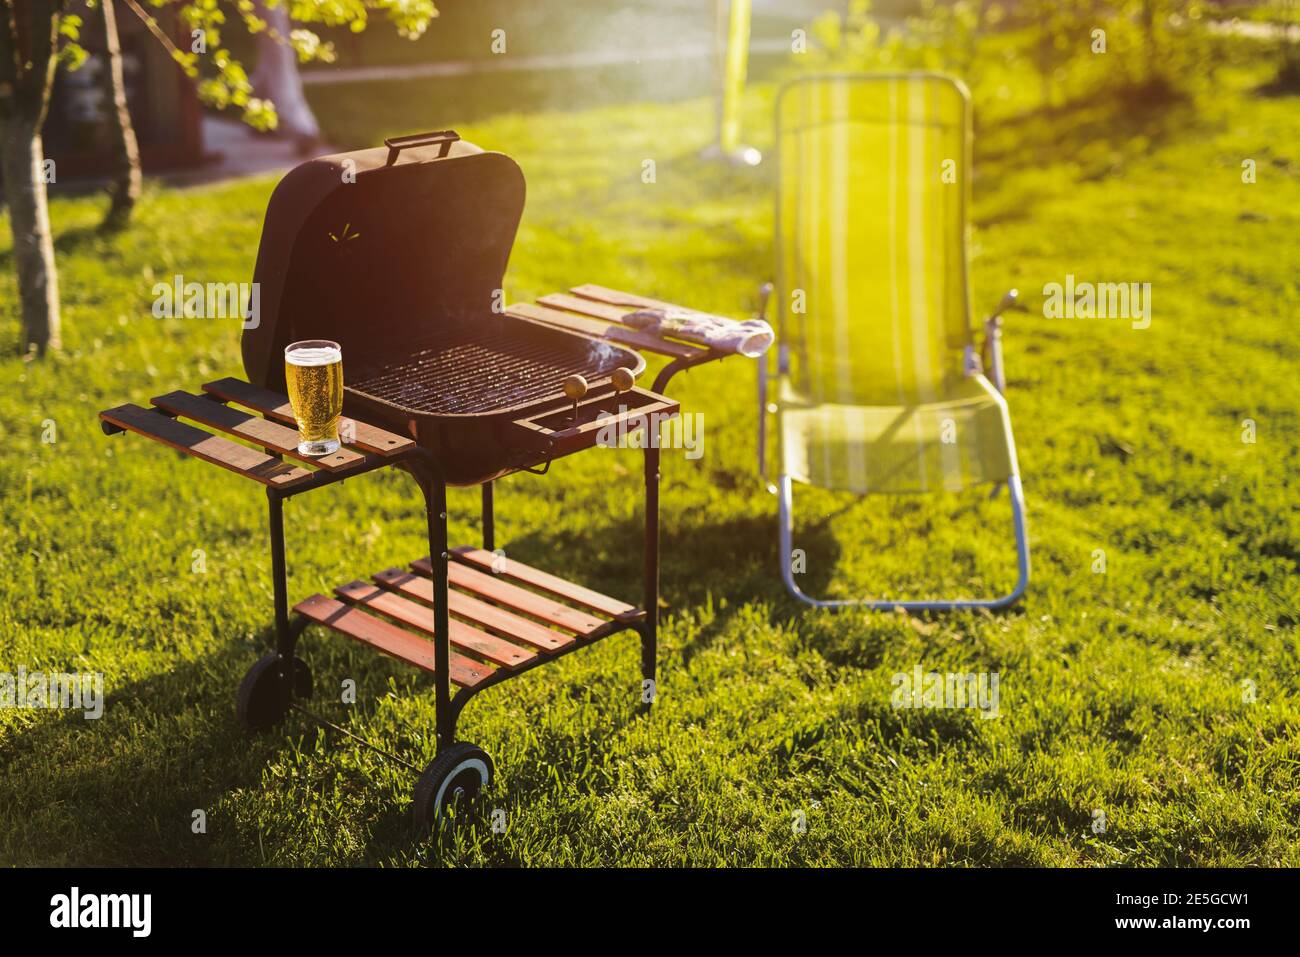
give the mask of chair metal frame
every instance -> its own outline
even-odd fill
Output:
[[[1030,579],[1030,556],[1023,488],[1018,470],[1007,478],[1017,554],[1018,579],[1012,591],[1000,597],[988,599],[891,600],[885,599],[819,599],[805,593],[795,580],[792,560],[794,516],[792,478],[782,472],[775,486],[767,485],[779,499],[779,544],[784,584],[793,597],[813,607],[834,609],[852,607],[880,610],[902,609],[909,612],[1005,608],[1024,596]],[[969,94],[964,84],[952,76],[930,71],[874,73],[830,73],[798,78],[784,85],[777,96],[774,147],[777,165],[776,240],[781,244],[780,103],[789,90],[803,83],[822,81],[892,81],[930,78],[953,84],[962,95],[965,128],[969,130]],[[968,346],[966,375],[986,369],[999,395],[1007,392],[1002,357],[1002,314],[1018,306],[1018,292],[1013,288],[1004,296],[984,323],[984,341],[978,355]],[[760,475],[766,479],[767,425],[768,406],[769,380],[778,380],[789,374],[789,351],[784,335],[784,313],[777,311],[777,372],[769,373],[767,357],[758,358],[758,450]],[[761,287],[759,317],[765,316],[773,285],[770,281]],[[963,193],[961,222],[966,222],[966,200]],[[963,272],[968,268],[963,255]],[[995,496],[1001,484],[994,487]]]

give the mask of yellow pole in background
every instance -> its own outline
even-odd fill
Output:
[[[751,27],[752,0],[716,0],[715,7],[716,16],[718,105],[718,138],[716,143],[704,151],[705,158],[722,158],[745,165],[756,166],[761,162],[761,153],[756,149],[741,145],[741,105],[747,74]]]
[[[746,79],[751,23],[751,0],[731,0],[725,60],[720,135],[720,144],[723,154],[730,156],[736,154],[740,147],[740,117],[741,99]]]

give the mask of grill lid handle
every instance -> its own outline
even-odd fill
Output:
[[[413,134],[399,137],[385,138],[384,144],[389,150],[386,165],[391,166],[395,163],[401,150],[408,148],[440,144],[439,158],[446,157],[453,143],[460,140],[459,134],[453,130],[444,130]]]

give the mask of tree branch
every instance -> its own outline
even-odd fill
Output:
[[[24,118],[39,128],[43,124],[57,64],[56,51],[59,21],[64,7],[64,0],[30,0],[30,68],[21,71],[18,85],[19,109]]]
[[[124,0],[126,5],[146,27],[149,31],[164,47],[172,57],[179,65],[184,56],[171,38],[159,25],[156,19],[144,10],[136,0]]]

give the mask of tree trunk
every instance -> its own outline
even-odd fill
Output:
[[[8,204],[21,304],[22,347],[43,356],[47,349],[60,347],[60,317],[59,296],[43,166],[43,146],[39,128],[24,119],[0,116],[0,175],[3,179]]]
[[[275,106],[279,121],[277,131],[281,134],[298,140],[305,151],[318,144],[321,138],[319,125],[305,97],[295,50],[287,43],[292,27],[285,0],[272,8],[257,0],[258,15],[267,21],[268,28],[256,35],[258,59],[251,81],[256,95],[270,100]]]
[[[1039,0],[1038,15],[1037,62],[1040,79],[1040,97],[1044,111],[1050,110],[1051,104],[1052,53],[1053,45],[1052,24],[1046,0]]]
[[[141,192],[142,183],[139,151],[127,103],[122,56],[112,0],[100,0],[107,61],[102,75],[113,159],[109,189],[111,203],[102,225],[105,230],[117,230],[126,226]]]
[[[1155,0],[1143,0],[1141,11],[1141,17],[1142,31],[1144,36],[1145,74],[1141,80],[1152,83],[1159,69],[1160,57],[1159,43],[1155,25],[1156,18]]]

